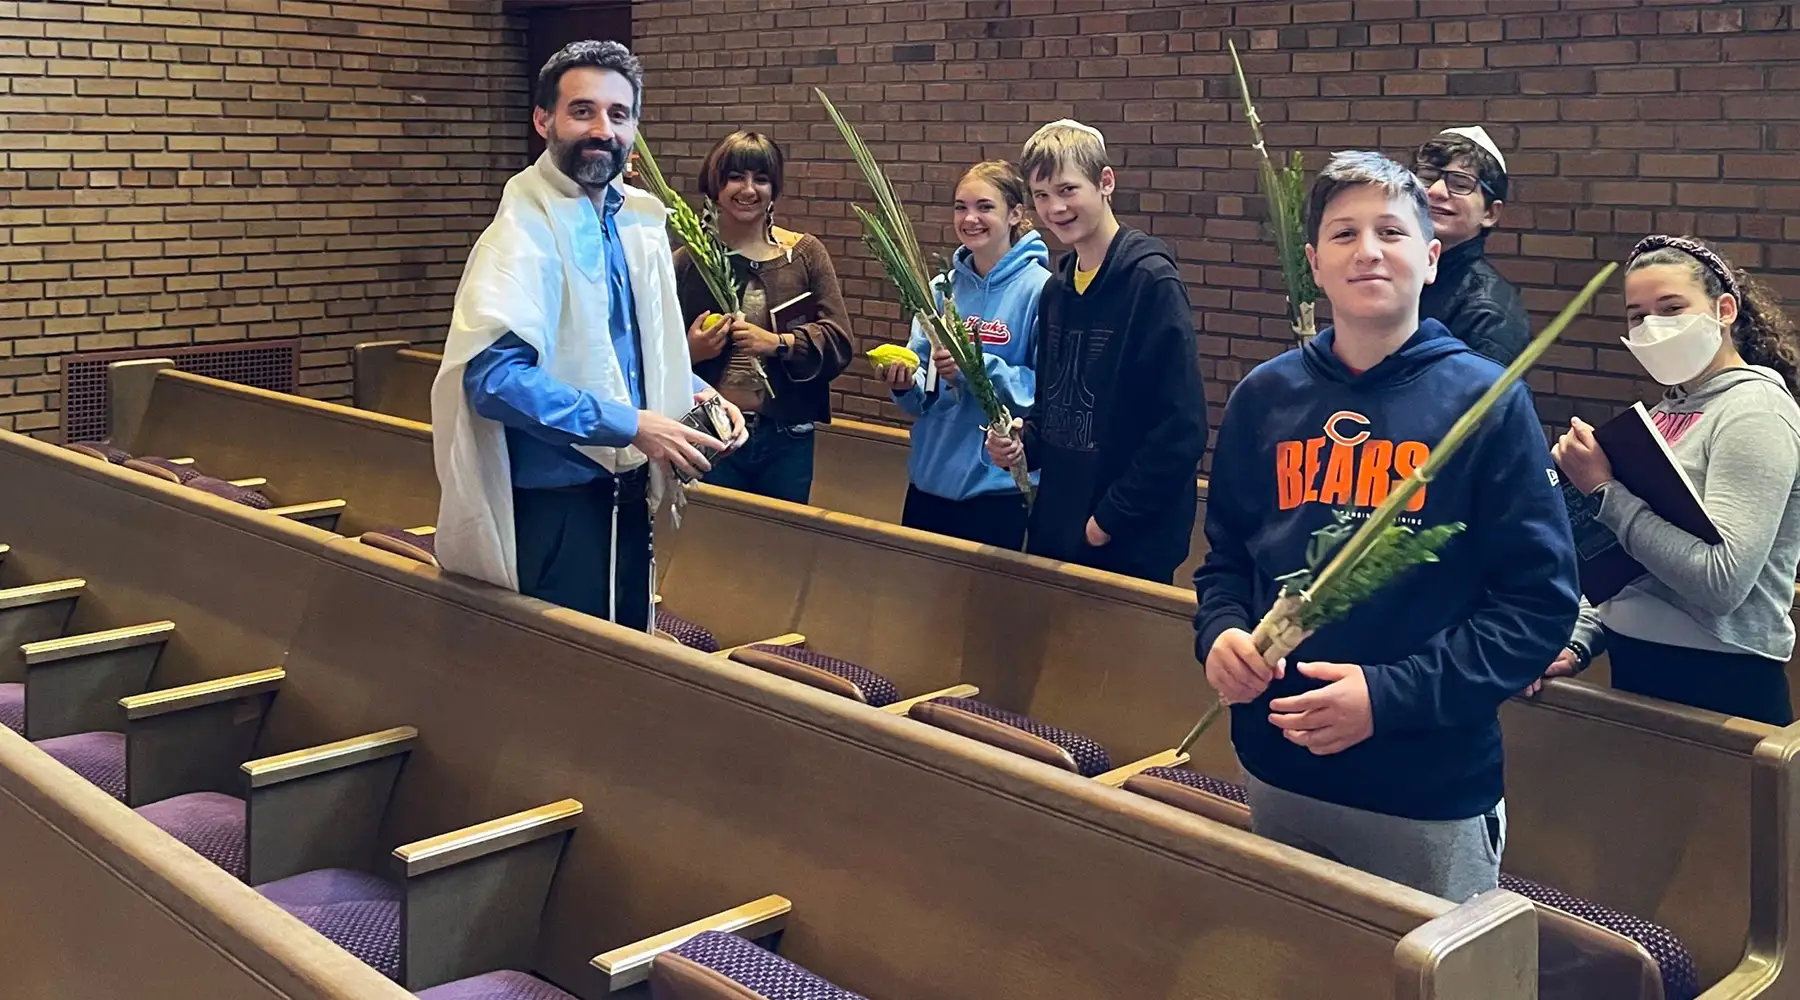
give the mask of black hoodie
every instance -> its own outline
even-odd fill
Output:
[[[1066,253],[1041,293],[1036,353],[1037,397],[1022,435],[1030,468],[1041,470],[1041,486],[1030,516],[1026,552],[1166,583],[1172,582],[1174,571],[1186,558],[1196,512],[1196,474],[1207,443],[1206,403],[1189,298],[1176,264],[1164,243],[1135,229],[1121,227],[1085,294],[1075,291],[1076,253]],[[1097,549],[1085,541],[1085,526],[1091,516],[1112,539]]]

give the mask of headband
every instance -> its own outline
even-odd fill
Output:
[[[1627,269],[1640,256],[1658,249],[1667,248],[1677,249],[1694,258],[1718,277],[1726,290],[1742,305],[1744,298],[1737,279],[1729,265],[1712,249],[1694,240],[1684,237],[1658,234],[1645,237],[1634,246],[1627,261]]]

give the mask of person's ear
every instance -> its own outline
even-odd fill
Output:
[[[1424,276],[1425,284],[1430,284],[1434,282],[1438,272],[1438,266],[1442,248],[1441,240],[1434,238],[1428,242],[1427,257],[1427,264]]]
[[[1116,176],[1112,167],[1108,166],[1103,168],[1100,177],[1099,191],[1103,197],[1110,199],[1114,192],[1116,185]]]
[[[1499,223],[1504,202],[1496,199],[1488,203],[1480,221],[1482,229],[1491,229],[1497,227]]]
[[[1739,304],[1735,296],[1728,292],[1721,295],[1717,304],[1719,321],[1726,330],[1733,329],[1740,313]]]
[[[539,107],[533,107],[533,124],[538,134],[547,141],[550,140],[552,119],[550,113]]]
[[[1304,252],[1315,284],[1323,288],[1320,278],[1317,251],[1313,244],[1309,242],[1304,247]]]

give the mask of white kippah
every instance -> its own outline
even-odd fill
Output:
[[[1058,127],[1069,127],[1090,134],[1099,142],[1103,151],[1105,147],[1105,140],[1099,129],[1071,119],[1062,119],[1042,126],[1033,136],[1031,141],[1035,141],[1043,135],[1047,130]]]
[[[1440,134],[1453,134],[1469,139],[1492,155],[1498,163],[1503,173],[1507,170],[1504,157],[1495,143],[1483,127],[1477,125],[1444,129]]]

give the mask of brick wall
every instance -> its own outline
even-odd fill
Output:
[[[787,146],[793,194],[781,206],[787,226],[823,235],[843,276],[862,346],[904,337],[890,291],[861,245],[849,205],[869,196],[810,90],[822,86],[861,129],[924,224],[920,239],[951,247],[946,206],[961,169],[985,156],[1013,157],[1039,123],[1069,115],[1103,128],[1120,171],[1120,216],[1171,244],[1189,280],[1214,412],[1244,371],[1289,346],[1277,269],[1260,235],[1254,166],[1224,44],[1237,42],[1273,148],[1302,150],[1313,169],[1334,149],[1375,147],[1398,157],[1444,126],[1483,122],[1509,157],[1513,198],[1489,250],[1541,319],[1647,231],[1697,232],[1800,304],[1800,4],[1584,0],[1341,0],[1309,3],[1118,0],[932,0],[928,2],[663,0],[635,8],[636,47],[650,69],[646,127],[669,171],[687,179],[710,142],[735,126],[766,128]],[[1532,377],[1546,421],[1603,417],[1652,388],[1624,348],[1618,283]],[[840,381],[844,413],[899,420],[860,364]]]
[[[59,357],[69,352],[300,337],[304,393],[325,398],[348,398],[348,346],[387,335],[440,340],[462,260],[491,213],[505,176],[524,162],[527,129],[523,35],[492,3],[467,0],[374,0],[332,4],[274,0],[59,0],[50,3],[0,2],[0,426],[50,435],[58,423]]]

